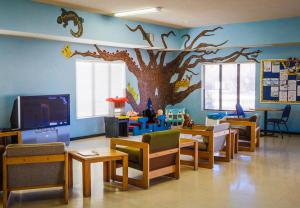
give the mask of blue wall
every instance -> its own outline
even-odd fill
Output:
[[[68,37],[72,37],[69,31],[72,27],[73,23],[69,21],[69,26],[66,28],[56,22],[58,16],[61,15],[61,11],[60,7],[43,4],[35,3],[30,0],[0,0],[0,29],[2,29],[47,34],[64,36]],[[176,29],[155,25],[137,22],[129,21],[123,19],[106,16],[94,13],[90,13],[82,11],[72,10],[77,12],[78,15],[84,18],[84,31],[81,38],[97,40],[123,43],[144,45],[148,46],[147,42],[143,41],[142,34],[138,31],[134,33],[127,29],[126,24],[134,28],[137,24],[142,24],[145,30],[154,34],[154,45],[158,47],[162,47],[160,36],[161,33],[165,33],[173,29],[177,34],[178,32]],[[177,37],[170,36],[168,43],[170,47],[178,48],[180,43],[178,41]],[[74,28],[74,32],[78,29]]]
[[[65,43],[60,42],[6,37],[0,36],[0,127],[8,126],[13,100],[19,95],[33,95],[67,93],[71,94],[71,137],[90,135],[104,132],[103,118],[76,119],[75,104],[75,58],[67,60],[59,53]],[[300,18],[285,19],[250,23],[223,25],[224,29],[217,31],[216,35],[203,38],[206,42],[217,43],[229,39],[228,45],[251,45],[292,42],[300,41]],[[56,23],[56,19],[60,12],[58,7],[34,3],[28,0],[1,0],[0,13],[0,29],[5,29],[65,36],[70,37],[69,30]],[[139,23],[96,14],[78,11],[79,15],[84,17],[85,21],[84,25],[85,29],[82,38],[133,44],[146,44],[139,33],[130,33],[124,24],[134,26]],[[208,112],[202,110],[202,90],[196,90],[187,97],[183,102],[177,105],[186,107],[195,121],[203,123]],[[296,57],[300,56],[300,47],[278,47],[260,48],[264,52],[259,56],[259,60],[263,59]],[[171,28],[142,23],[145,29],[155,33],[155,46],[161,46],[159,34],[168,32]],[[300,105],[293,105],[291,119],[289,125],[292,131],[300,132],[299,121]],[[256,107],[283,107],[283,105],[275,104],[259,104],[259,73],[260,67],[257,63]],[[179,30],[174,29],[177,34],[189,33],[193,37],[201,30],[213,27]],[[72,49],[81,51],[94,50],[93,46],[75,44],[71,44]],[[169,42],[171,47],[179,47],[183,45],[179,34],[176,38],[171,38]],[[137,87],[134,75],[127,71],[127,80],[132,86]],[[233,49],[222,50],[219,55],[229,54]],[[199,73],[202,66],[198,66],[194,71]],[[195,82],[201,78],[200,76],[194,77],[192,81]],[[169,59],[177,54],[169,52]],[[111,51],[117,50],[115,48],[107,48]],[[135,57],[133,52],[129,50],[131,54]]]

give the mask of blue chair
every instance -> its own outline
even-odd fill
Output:
[[[241,103],[237,103],[236,106],[236,113],[239,119],[240,117],[245,118],[246,116],[246,115],[241,105],[239,104]]]
[[[287,124],[290,114],[291,109],[291,105],[286,105],[283,111],[281,118],[271,118],[267,120],[268,125],[270,122],[273,126],[273,132],[275,132],[275,126],[277,126],[283,140],[283,133],[280,127],[280,125],[284,125],[287,131],[287,133],[289,132]]]

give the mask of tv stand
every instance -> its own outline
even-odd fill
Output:
[[[57,142],[63,142],[68,146],[70,142],[70,135],[69,126],[63,126],[61,127],[56,127],[50,128],[38,129],[23,131],[22,132],[23,143],[26,144],[46,143]]]

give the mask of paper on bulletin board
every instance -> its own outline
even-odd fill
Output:
[[[279,95],[279,88],[277,87],[271,87],[271,97],[278,97]]]
[[[279,73],[280,71],[280,62],[273,62],[272,65],[272,72],[275,73]]]
[[[285,71],[280,71],[280,80],[288,80],[288,73]]]
[[[297,96],[300,96],[300,85],[298,85],[297,88]]]
[[[287,80],[281,80],[280,83],[280,90],[283,91],[287,91],[288,89]]]
[[[288,80],[288,90],[296,90],[297,84],[296,80]]]
[[[269,78],[264,78],[263,81],[263,86],[270,86],[271,84],[271,79]]]
[[[280,91],[279,94],[279,101],[287,101],[287,91]]]
[[[297,98],[296,94],[296,91],[288,91],[288,101],[296,101],[296,96]]]
[[[272,70],[272,62],[268,61],[265,61],[264,64],[264,72],[271,72]]]
[[[273,86],[279,86],[279,79],[277,78],[270,78],[270,85]]]

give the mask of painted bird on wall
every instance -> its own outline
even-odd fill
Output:
[[[72,56],[73,53],[69,44],[65,45],[65,47],[61,50],[61,54],[68,59]]]
[[[78,38],[81,37],[81,36],[83,32],[83,24],[84,20],[83,18],[78,16],[74,11],[66,11],[65,9],[61,8],[62,13],[60,14],[62,15],[58,16],[57,21],[58,24],[63,24],[63,27],[66,28],[68,26],[69,22],[69,21],[73,21],[74,26],[77,26],[79,31],[75,32],[71,29],[70,30],[71,35]]]
[[[189,87],[190,86],[190,82],[192,77],[192,75],[188,76],[188,75],[185,76],[187,77],[181,80],[176,82],[175,85],[175,92],[178,92],[181,88],[185,88],[184,89]]]

